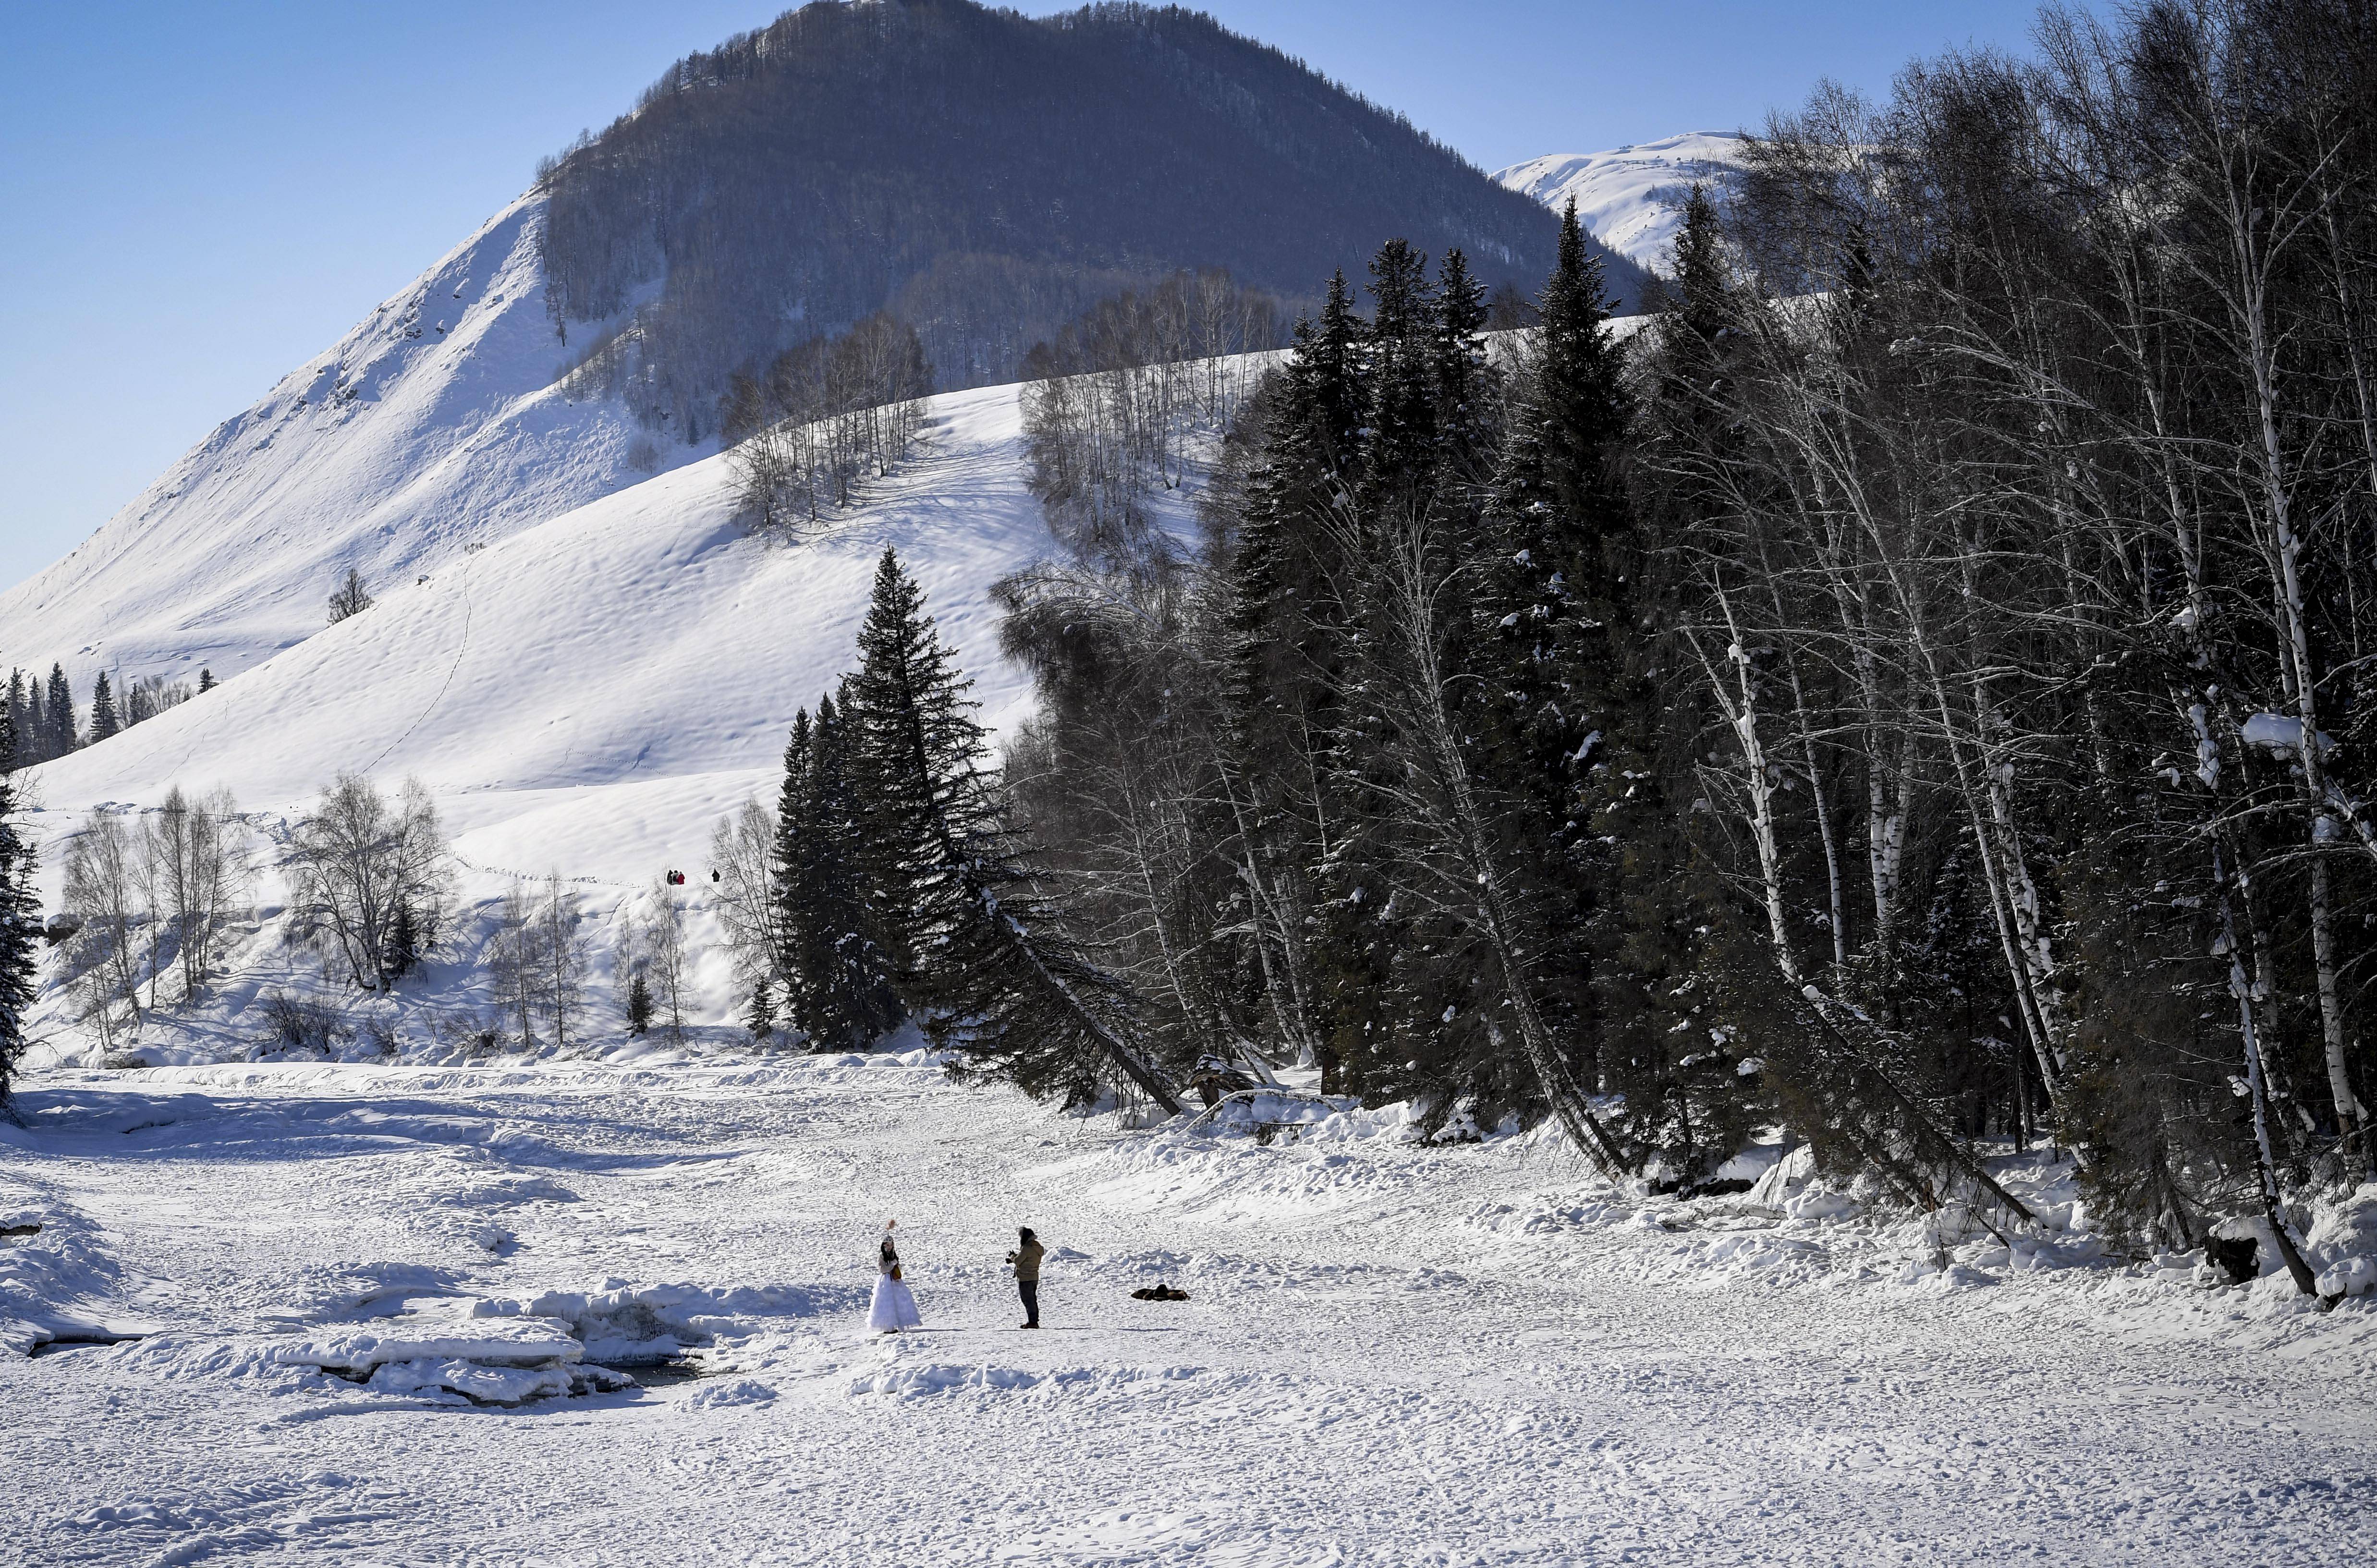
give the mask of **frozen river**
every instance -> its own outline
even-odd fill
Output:
[[[910,1058],[606,1065],[166,1068],[130,1075],[51,1071],[25,1085],[23,1133],[0,1129],[0,1219],[43,1229],[0,1242],[0,1317],[19,1335],[148,1336],[116,1345],[0,1355],[0,1458],[12,1516],[0,1558],[42,1563],[2253,1563],[2364,1562],[2377,1478],[2377,1317],[2365,1300],[2305,1316],[2118,1266],[1993,1272],[1985,1266],[1902,1283],[1883,1237],[1854,1222],[1779,1224],[1737,1202],[1621,1203],[1554,1153],[1508,1140],[1427,1150],[1380,1119],[1292,1142],[1123,1132],[1055,1115],[1002,1090],[965,1090]],[[864,1331],[872,1252],[894,1215],[926,1328],[884,1340]],[[681,1358],[635,1387],[483,1404],[529,1377],[569,1382],[566,1362]],[[1050,1246],[1045,1330],[1019,1330],[1020,1311],[999,1264],[1020,1222]],[[523,1371],[481,1342],[511,1334],[511,1362],[556,1351],[561,1372]],[[1183,1287],[1190,1299],[1133,1299],[1157,1281]]]

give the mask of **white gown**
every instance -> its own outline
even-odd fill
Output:
[[[896,1329],[914,1329],[921,1326],[921,1320],[913,1295],[904,1284],[892,1276],[888,1265],[879,1270],[874,1289],[867,1321],[870,1331],[882,1332]]]

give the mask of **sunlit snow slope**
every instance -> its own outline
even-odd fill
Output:
[[[363,1000],[289,931],[279,847],[310,801],[340,772],[368,774],[386,790],[412,776],[428,785],[453,846],[456,903],[433,960],[381,1013],[402,1032],[488,1005],[482,953],[494,907],[515,883],[557,874],[572,887],[593,945],[596,1033],[611,1032],[613,965],[639,900],[667,868],[687,871],[692,948],[688,1021],[723,1025],[738,1004],[708,878],[712,829],[750,797],[773,802],[791,720],[854,664],[855,636],[881,551],[893,546],[924,588],[936,620],[973,679],[983,722],[1001,730],[1029,712],[1029,680],[999,657],[989,586],[1053,545],[1038,505],[1026,489],[1016,387],[948,394],[933,401],[920,447],[902,469],[807,538],[771,542],[739,524],[726,459],[701,460],[466,551],[373,606],[154,719],[33,770],[44,907],[58,908],[67,849],[97,807],[114,806],[136,829],[171,787],[233,790],[256,877],[222,956],[220,977],[200,1000],[155,1016],[137,1044],[171,1060],[242,1053],[259,1039],[255,1002],[273,989],[312,992],[345,1008]],[[31,1017],[35,1066],[100,1045],[54,962]]]
[[[629,463],[641,434],[615,399],[571,401],[554,383],[563,361],[589,329],[562,345],[546,313],[535,241],[543,198],[532,194],[512,204],[332,347],[286,377],[252,408],[222,425],[67,557],[0,596],[0,672],[63,661],[79,694],[101,666],[125,676],[238,673],[323,628],[327,595],[352,564],[377,592],[451,566],[468,543],[496,540],[642,478]],[[664,437],[648,440],[645,461],[665,466],[702,454]]]
[[[229,784],[250,810],[297,805],[341,772],[424,779],[440,797],[454,827],[494,834],[463,843],[500,861],[516,852],[534,872],[558,863],[574,874],[647,880],[669,853],[693,863],[719,810],[747,795],[778,763],[791,718],[849,666],[876,560],[887,544],[898,549],[926,590],[933,612],[976,680],[985,722],[1011,720],[1029,689],[997,657],[987,587],[1045,551],[1049,535],[1025,485],[1015,388],[951,394],[936,401],[920,453],[861,505],[803,543],[768,543],[736,524],[726,461],[713,456],[452,557],[421,581],[392,590],[372,609],[317,634],[201,698],[38,770],[47,824],[103,800],[153,806],[169,785]]]
[[[1503,186],[1528,195],[1559,211],[1573,196],[1583,225],[1612,249],[1654,270],[1666,269],[1680,220],[1674,204],[1694,182],[1723,183],[1737,166],[1743,138],[1736,133],[1699,131],[1595,153],[1547,155],[1495,172],[1494,178]]]

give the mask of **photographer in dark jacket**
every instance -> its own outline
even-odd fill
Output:
[[[1013,1268],[1019,1290],[1027,1316],[1021,1327],[1032,1330],[1040,1327],[1037,1290],[1041,1263],[1045,1251],[1031,1227],[1020,1227],[1020,1247],[1007,1255],[1007,1261]]]

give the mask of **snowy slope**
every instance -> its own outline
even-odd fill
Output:
[[[202,663],[227,676],[322,628],[328,594],[350,564],[378,592],[451,564],[468,543],[496,540],[643,478],[629,463],[640,434],[615,400],[569,401],[553,382],[567,353],[546,316],[535,241],[543,198],[532,194],[513,203],[325,353],[291,373],[250,409],[221,425],[68,557],[0,596],[0,671],[63,660],[80,694],[96,668],[189,677]],[[702,454],[662,437],[649,441],[647,461],[667,465]]]
[[[1694,182],[1723,183],[1737,166],[1743,139],[1738,133],[1699,131],[1595,153],[1549,154],[1495,172],[1495,180],[1536,199],[1558,211],[1573,197],[1583,226],[1610,248],[1655,271],[1667,268],[1680,217],[1671,204]]]
[[[855,635],[881,550],[897,548],[974,684],[984,723],[1003,729],[1029,711],[1029,679],[998,657],[990,584],[1047,553],[1053,543],[1026,483],[1016,387],[950,394],[935,400],[918,453],[816,537],[787,544],[759,539],[736,523],[726,460],[712,456],[472,550],[206,695],[34,771],[46,908],[57,908],[66,845],[94,806],[152,809],[171,785],[233,790],[259,867],[255,909],[218,985],[197,1007],[171,1010],[141,1036],[141,1045],[184,1059],[241,1053],[257,1037],[253,1001],[268,988],[316,989],[342,1007],[359,999],[284,939],[277,847],[294,815],[340,772],[367,773],[387,788],[417,775],[434,793],[459,860],[460,920],[423,983],[406,987],[399,1026],[425,1026],[427,1012],[478,1005],[478,919],[517,878],[558,871],[579,888],[588,920],[611,931],[663,868],[703,869],[713,825],[754,794],[772,801],[790,721],[854,664]],[[693,892],[700,1021],[725,1020],[734,1005],[705,883]],[[53,967],[34,1023],[38,1060],[91,1048]],[[607,938],[597,979],[607,986]]]
[[[737,525],[725,459],[713,457],[632,486],[463,555],[200,699],[37,770],[46,829],[102,800],[153,805],[168,786],[229,784],[248,809],[294,807],[341,772],[421,778],[448,802],[455,821],[577,874],[647,880],[671,845],[692,863],[722,803],[738,800],[778,762],[791,718],[849,666],[876,560],[888,544],[909,562],[976,684],[986,723],[1009,723],[1029,696],[1023,676],[997,660],[988,584],[1047,551],[1046,527],[1025,486],[1016,388],[951,394],[936,401],[918,458],[817,538],[773,545]],[[496,829],[533,815],[537,831]]]

